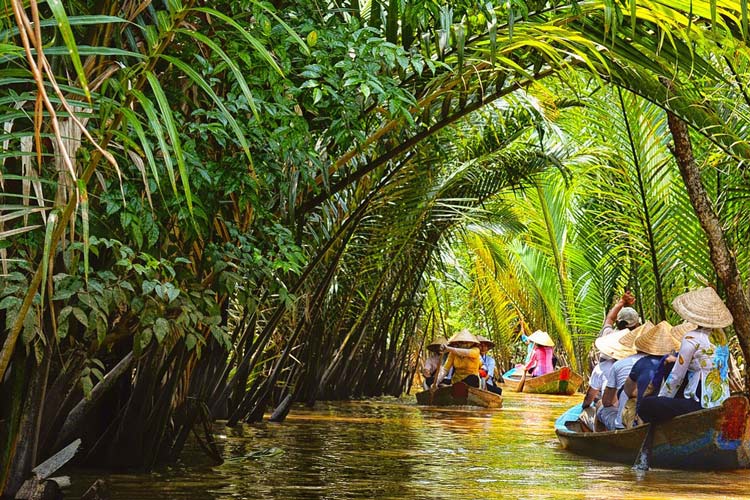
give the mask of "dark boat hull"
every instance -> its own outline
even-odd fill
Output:
[[[537,377],[527,377],[522,392],[526,393],[530,393],[560,395],[571,395],[575,393],[581,385],[583,381],[583,377],[576,372],[570,371],[568,380],[561,380],[562,369]],[[504,387],[510,391],[516,391],[520,381],[520,376],[513,375],[506,377],[504,374]]]
[[[654,437],[650,465],[657,468],[715,470],[744,469],[750,467],[750,404],[746,396],[734,396],[727,399],[722,406],[690,413],[657,425],[654,430]],[[561,416],[556,423],[556,433],[563,448],[575,453],[603,460],[634,464],[650,424],[641,425],[632,429],[604,432],[579,432],[580,428],[576,421],[581,408],[579,404]]]
[[[422,405],[443,406],[478,406],[490,408],[500,408],[502,405],[502,397],[491,392],[471,387],[462,382],[458,382],[450,386],[438,388],[435,392],[425,391],[416,394],[418,404]]]

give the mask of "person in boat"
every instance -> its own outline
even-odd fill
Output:
[[[579,418],[589,430],[595,430],[602,425],[597,425],[596,413],[601,407],[601,397],[607,386],[607,379],[615,362],[628,357],[635,353],[634,349],[625,347],[619,340],[631,331],[624,329],[608,335],[600,337],[595,340],[595,346],[600,354],[600,360],[595,367],[589,382],[589,387],[582,403],[583,410]]]
[[[646,354],[633,365],[623,387],[623,393],[627,400],[623,408],[621,420],[624,427],[629,428],[638,423],[637,414],[647,388],[663,359],[677,349],[679,345],[673,334],[673,327],[666,321],[662,321],[655,326],[645,331],[635,339],[634,344],[635,351]]]
[[[713,288],[706,287],[683,294],[675,298],[672,304],[673,308],[682,319],[697,326],[682,338],[673,368],[662,384],[658,396],[645,397],[639,406],[639,417],[646,422],[661,422],[683,414],[702,409],[720,406],[730,393],[728,380],[729,362],[729,351],[726,337],[722,329],[732,324],[733,320],[731,313]]]
[[[620,338],[632,328],[638,327],[641,320],[636,311],[631,307],[635,302],[635,298],[630,291],[626,291],[619,300],[610,310],[606,316],[599,334],[598,338],[603,338],[609,335],[620,333]],[[604,390],[606,382],[606,377],[616,360],[599,349],[599,354],[591,373],[587,391],[581,406],[585,410],[599,401]],[[615,349],[607,344],[607,350],[621,351],[619,349]]]
[[[494,346],[494,342],[489,339],[482,336],[477,336],[480,343],[480,353],[482,365],[481,365],[479,373],[480,379],[484,381],[484,385],[485,389],[498,395],[502,394],[502,389],[495,384],[494,375],[496,368],[496,363],[494,359],[488,352]]]
[[[432,341],[427,347],[428,355],[425,360],[422,372],[424,379],[424,387],[426,391],[433,383],[436,375],[443,361],[443,355],[441,352],[442,345],[448,343],[444,336],[439,336]]]
[[[600,329],[599,337],[605,336],[625,329],[631,330],[640,326],[641,320],[636,310],[631,307],[635,302],[635,298],[628,289],[620,299],[610,310],[606,316],[601,331]]]
[[[445,363],[441,368],[436,379],[430,389],[435,390],[445,377],[448,372],[453,369],[452,383],[463,382],[470,386],[479,388],[479,371],[481,364],[480,343],[477,337],[465,329],[450,338],[447,343],[442,345],[442,350],[448,352],[448,357]]]
[[[673,327],[671,333],[677,346],[677,349],[662,357],[650,381],[643,394],[643,397],[657,395],[665,378],[669,375],[673,366],[677,359],[677,350],[681,344],[682,339],[687,332],[695,329],[697,325],[687,322]]]
[[[534,343],[530,341],[528,336],[521,330],[521,341],[525,344],[526,348],[526,355],[523,363],[519,363],[509,369],[508,371],[501,375],[501,383],[503,378],[510,378],[521,374],[524,366],[529,363],[530,360],[533,353]]]
[[[529,336],[529,340],[533,343],[534,347],[531,358],[524,367],[525,371],[534,377],[544,375],[553,371],[553,365],[552,358],[554,347],[554,343],[548,333],[537,329],[533,334]]]
[[[654,325],[648,320],[646,323],[628,332],[619,338],[620,344],[625,348],[636,352],[615,362],[607,375],[607,382],[601,400],[602,406],[597,413],[597,420],[610,431],[625,428],[622,422],[622,413],[628,397],[622,391],[626,380],[635,363],[647,354],[634,350],[634,341],[643,333],[650,330]]]
[[[530,341],[528,336],[523,333],[521,335],[521,339],[524,344],[526,344],[526,356],[523,364],[527,364],[530,360],[533,353],[534,346],[533,342]]]

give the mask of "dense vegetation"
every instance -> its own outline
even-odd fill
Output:
[[[0,209],[0,491],[13,493],[32,466],[80,435],[86,444],[79,460],[88,465],[144,467],[175,459],[191,431],[215,455],[208,426],[212,420],[259,421],[268,409],[283,420],[290,402],[401,393],[410,384],[423,341],[465,325],[487,333],[508,350],[522,328],[545,328],[560,342],[570,363],[580,367],[612,296],[627,286],[635,290],[643,316],[658,320],[669,316],[672,296],[704,282],[719,286],[735,316],[738,347],[750,355],[750,310],[742,287],[750,271],[748,209],[747,9],[745,1],[511,1],[499,5],[462,1],[400,0],[345,3],[169,0],[156,2],[3,0],[0,120],[3,124]]]

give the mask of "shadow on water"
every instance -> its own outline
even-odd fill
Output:
[[[180,464],[155,473],[95,475],[68,470],[75,484],[69,496],[79,495],[97,476],[108,480],[113,499],[339,499],[362,498],[427,499],[563,498],[568,499],[659,499],[750,498],[750,471],[712,473],[654,470],[639,479],[630,467],[579,457],[561,449],[553,431],[554,418],[581,398],[511,394],[506,395],[503,409],[449,408],[419,407],[411,400],[384,399],[358,402],[319,403],[313,410],[297,406],[284,424],[247,425],[235,428],[216,427],[227,461],[219,466],[209,466],[197,449],[187,448]]]

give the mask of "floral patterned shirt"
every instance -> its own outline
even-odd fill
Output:
[[[684,336],[673,368],[660,389],[659,396],[675,397],[687,375],[687,384],[684,391],[684,397],[698,401],[697,391],[699,382],[701,386],[701,405],[704,409],[719,406],[730,394],[727,375],[728,351],[726,339],[720,330],[711,331],[705,328],[699,328],[688,333]]]

